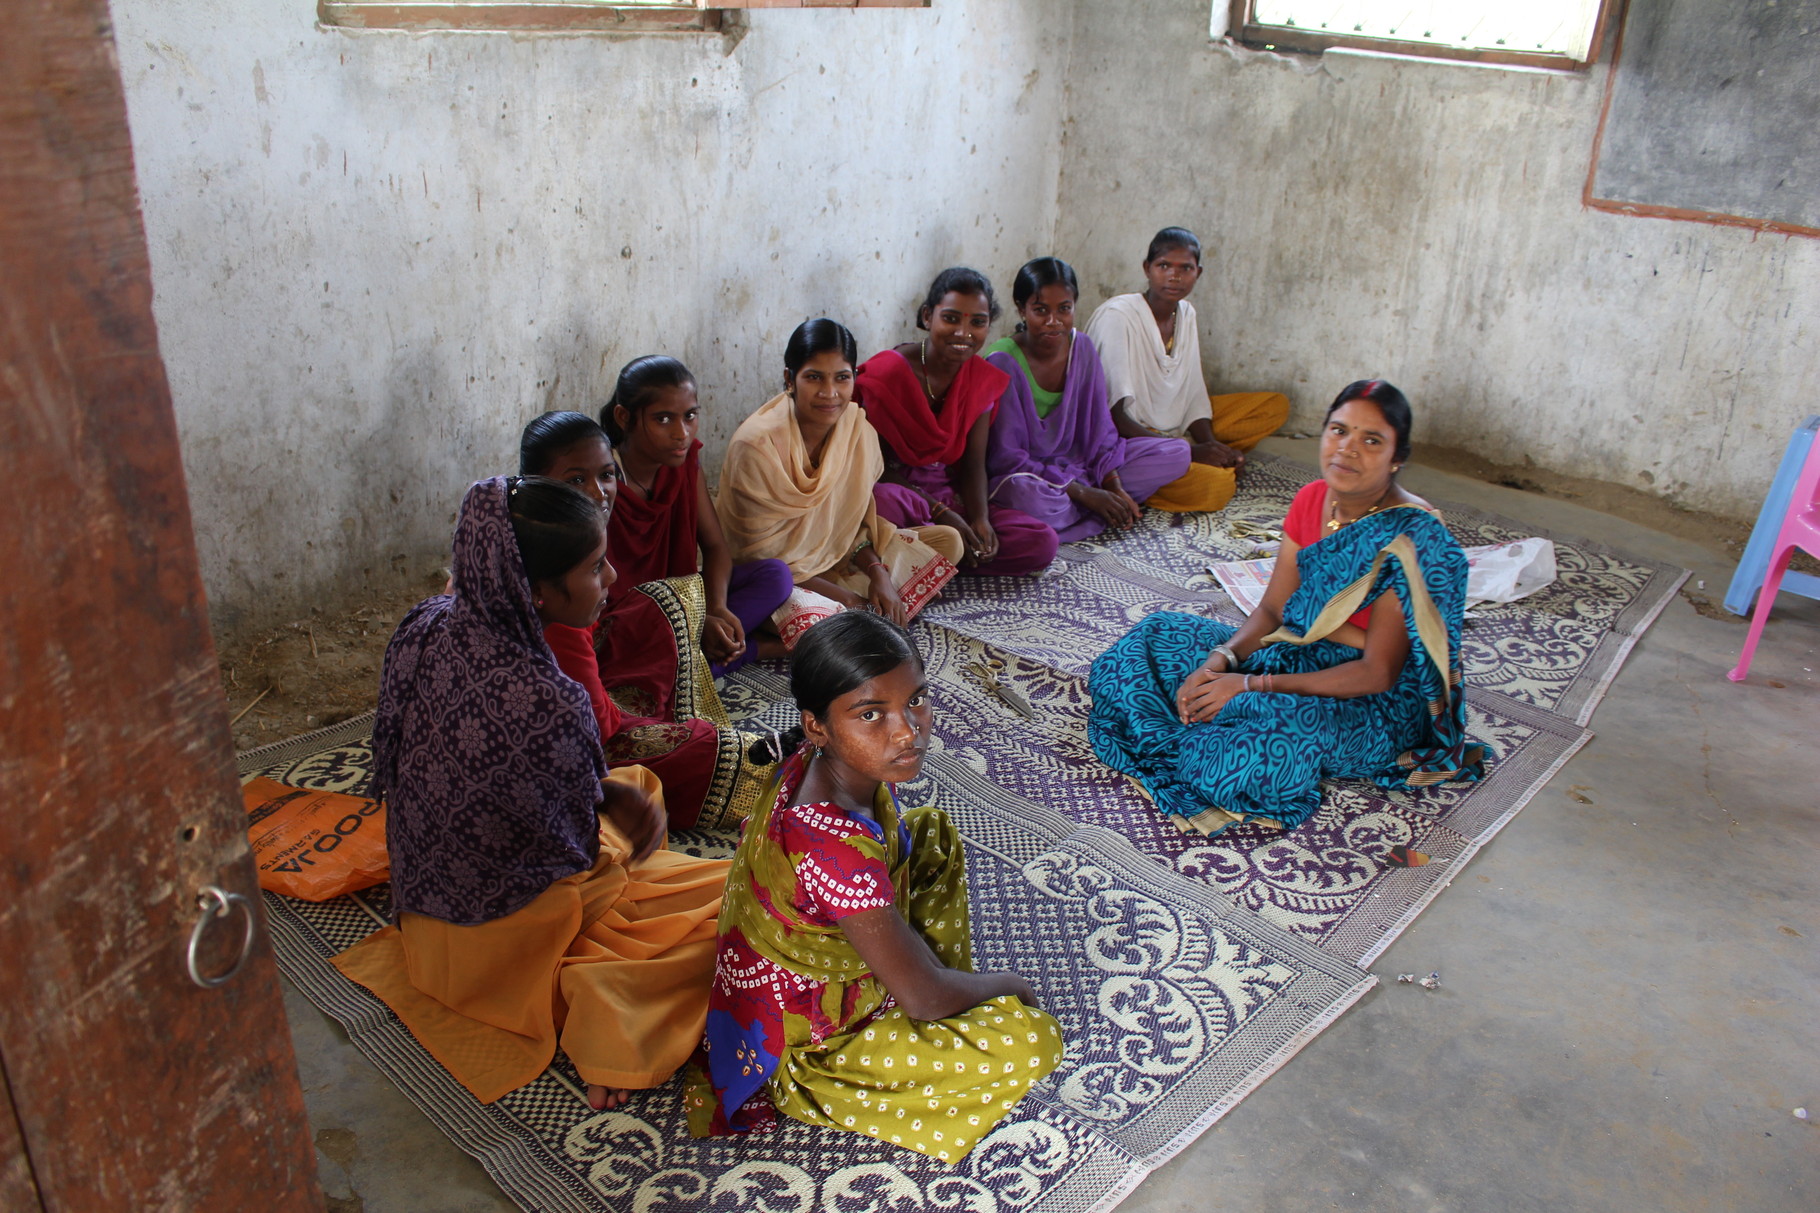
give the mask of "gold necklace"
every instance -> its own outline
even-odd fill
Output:
[[[928,338],[924,337],[921,341],[919,354],[922,373],[920,377],[922,385],[933,411],[939,411],[942,400],[933,392],[929,376]]]
[[[1330,516],[1326,524],[1326,529],[1329,534],[1336,532],[1343,526],[1356,522],[1381,510],[1391,503],[1389,499],[1395,490],[1395,484],[1387,488],[1376,504],[1354,519],[1343,521],[1339,518],[1339,504],[1336,499],[1330,503]]]

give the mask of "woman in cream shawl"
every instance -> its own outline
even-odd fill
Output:
[[[857,345],[846,327],[826,318],[804,322],[791,336],[785,350],[785,390],[748,417],[733,435],[724,461],[716,507],[734,561],[775,558],[788,564],[797,587],[770,619],[788,647],[810,626],[845,609],[869,608],[901,624],[913,617],[954,575],[963,549],[960,535],[949,526],[898,528],[877,515],[872,490],[884,468],[878,438],[862,411],[851,406]]]

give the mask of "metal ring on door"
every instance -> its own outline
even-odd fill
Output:
[[[257,932],[257,922],[251,902],[243,895],[226,891],[213,885],[205,885],[198,891],[197,904],[205,913],[194,927],[188,944],[187,957],[188,975],[195,984],[206,989],[218,987],[230,981],[241,969],[250,955]],[[218,976],[206,977],[200,972],[198,953],[205,929],[210,922],[227,917],[237,905],[245,919],[244,935],[238,956],[231,968]]]

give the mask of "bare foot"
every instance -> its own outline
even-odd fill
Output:
[[[781,639],[772,635],[761,634],[756,655],[759,660],[769,660],[780,659],[788,656],[788,650]]]
[[[631,1094],[630,1090],[621,1088],[611,1088],[598,1084],[589,1084],[587,1090],[587,1101],[591,1109],[599,1111],[620,1107],[629,1100]]]

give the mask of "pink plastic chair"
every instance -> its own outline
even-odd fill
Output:
[[[1789,506],[1771,553],[1768,570],[1752,615],[1752,621],[1737,666],[1726,675],[1731,681],[1740,682],[1745,679],[1756,647],[1793,552],[1798,548],[1812,555],[1820,556],[1820,440],[1812,444],[1789,500]]]

